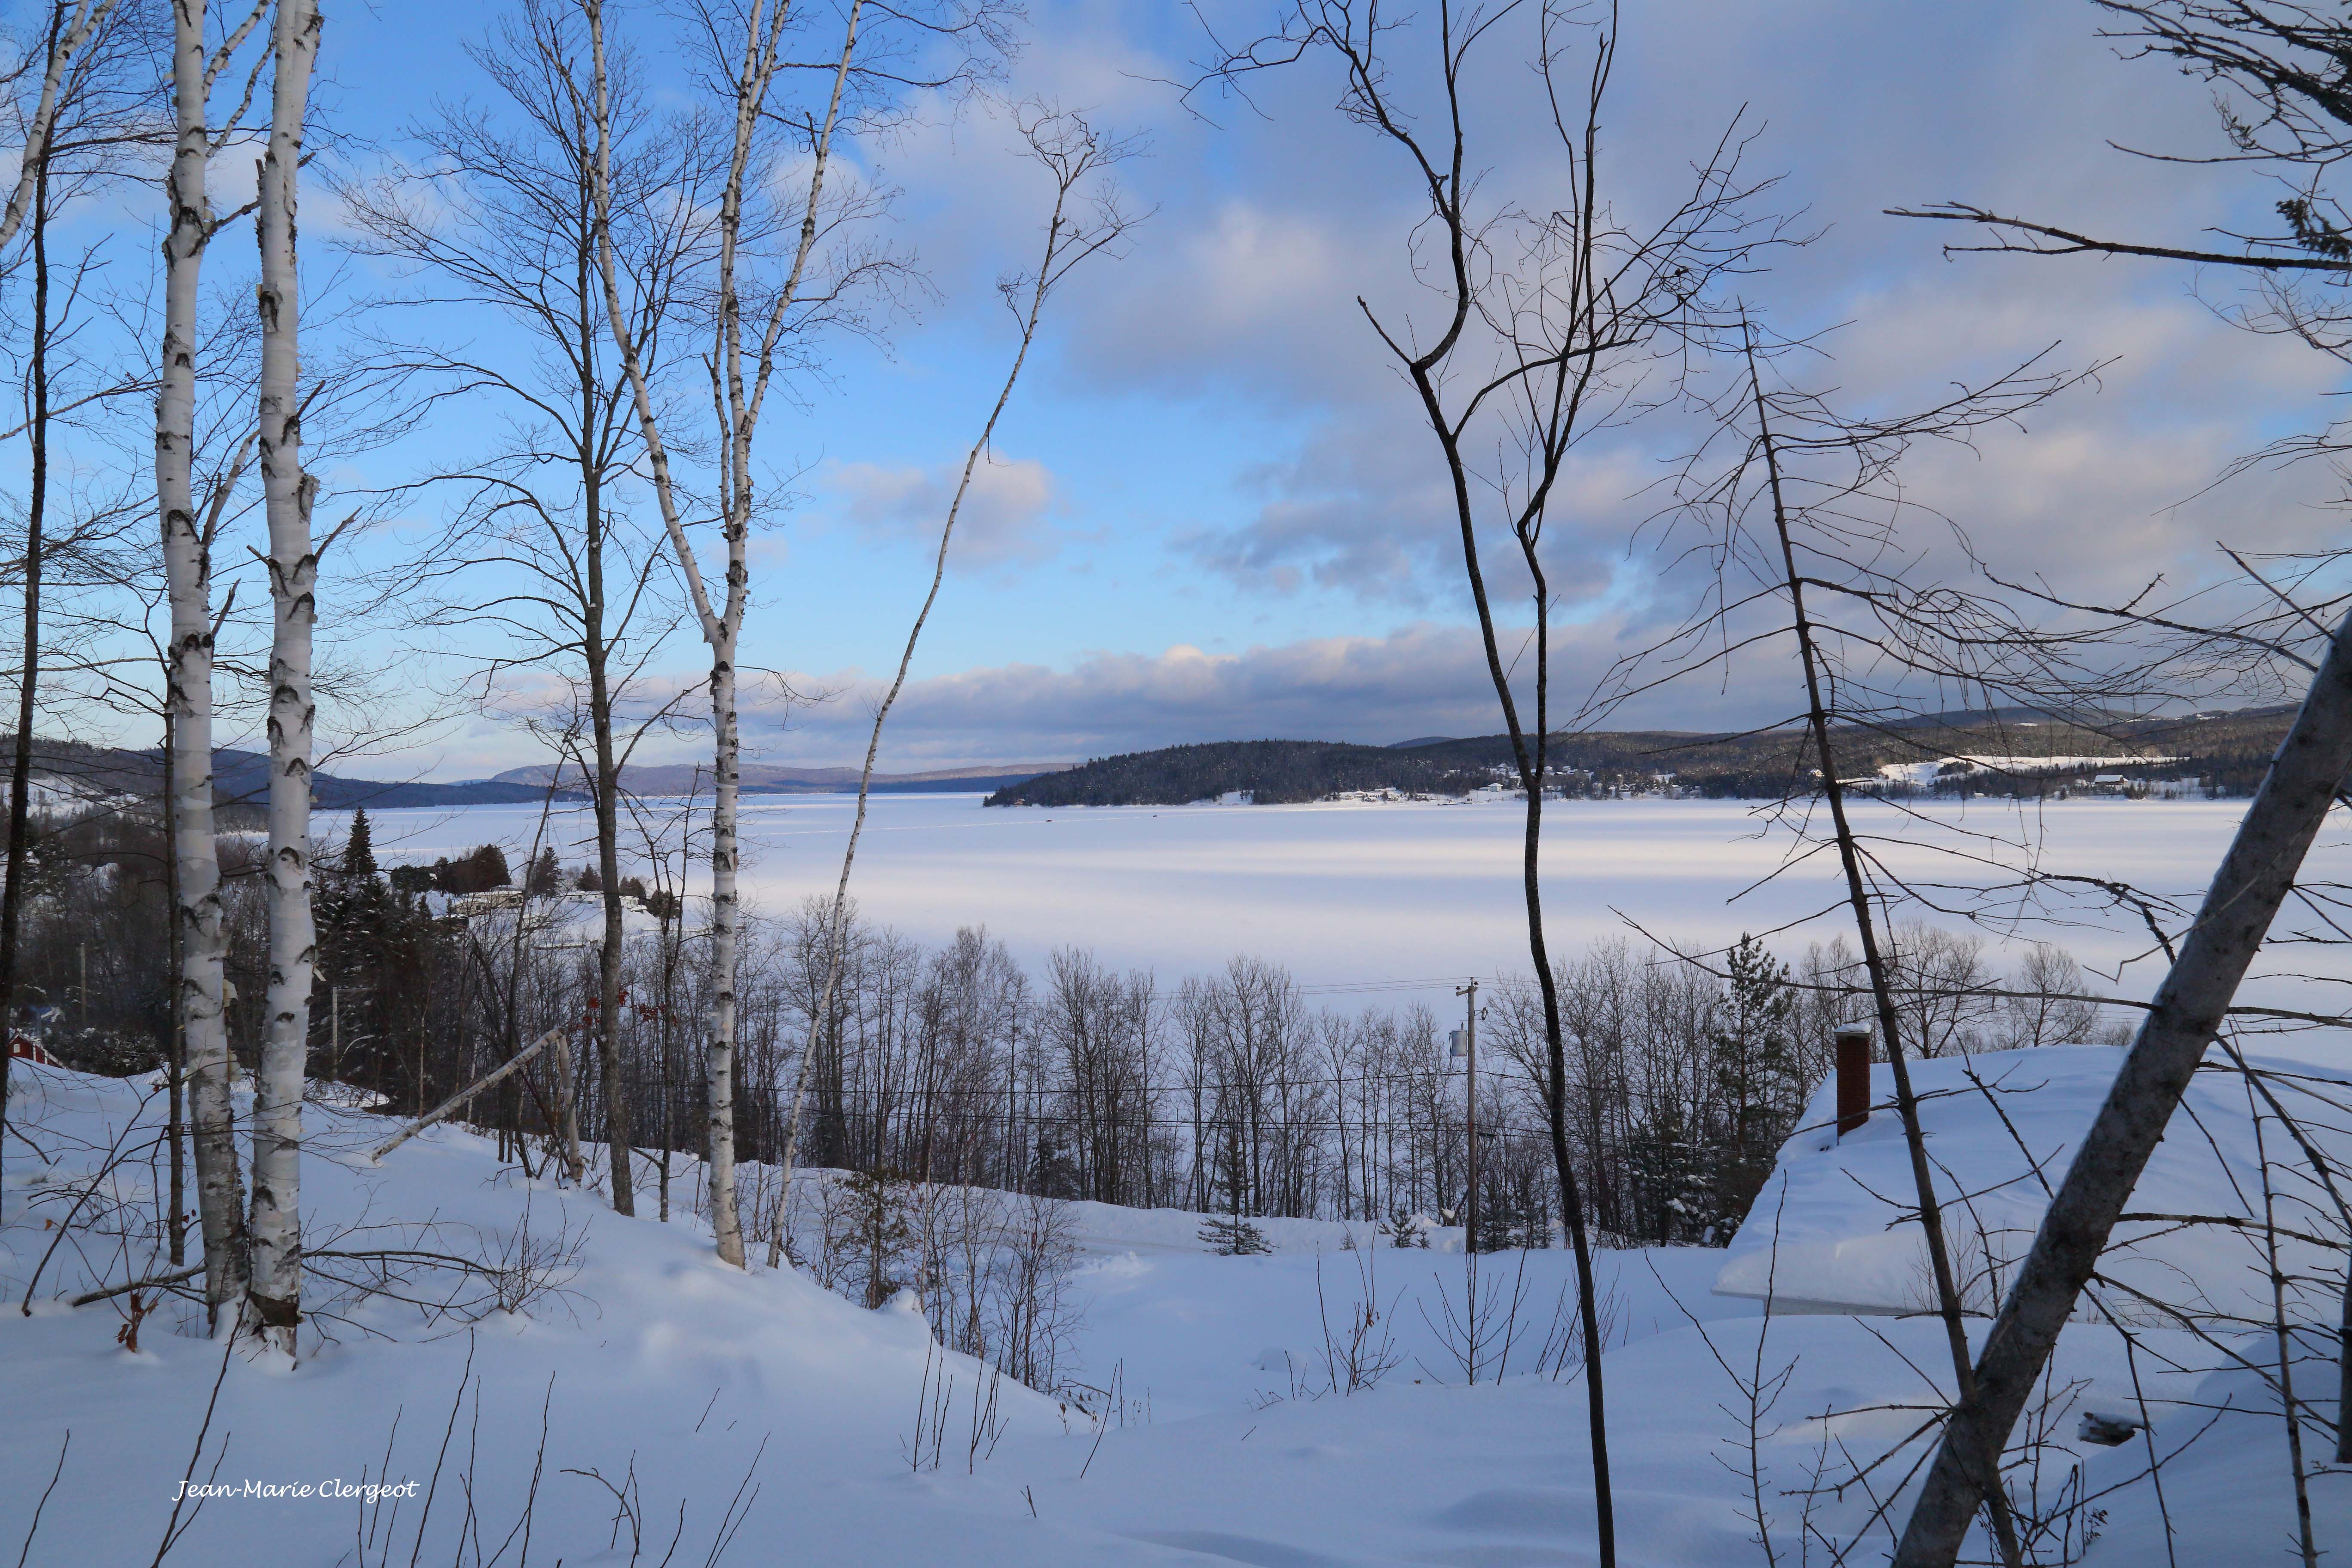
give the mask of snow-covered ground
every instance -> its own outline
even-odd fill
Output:
[[[1457,976],[1520,972],[1526,952],[1518,877],[1521,824],[1517,803],[1331,803],[1319,805],[985,809],[975,795],[876,797],[852,889],[868,916],[930,943],[982,923],[1032,964],[1063,943],[1089,946],[1116,966],[1150,968],[1165,978],[1213,970],[1239,952],[1280,963],[1337,1005],[1355,1005],[1363,987],[1428,980],[1425,1000],[1444,1000]],[[1784,953],[1844,929],[1834,857],[1818,854],[1760,887],[1790,849],[1790,834],[1768,826],[1750,802],[1637,800],[1559,803],[1547,815],[1546,902],[1555,952],[1640,925],[1664,937],[1713,943],[1768,930]],[[2243,810],[2243,802],[2074,800],[2024,812],[2000,803],[1856,804],[1857,821],[1893,866],[1950,885],[1989,881],[1981,866],[1893,843],[1895,835],[2057,875],[2119,877],[2194,905]],[[834,885],[854,799],[798,795],[746,800],[747,890],[755,906],[778,915]],[[488,841],[528,847],[540,822],[536,807],[372,813],[380,858],[428,860]],[[2020,934],[2063,943],[2086,963],[2109,972],[2149,948],[2144,926],[2091,903]],[[568,864],[585,858],[586,817],[559,816],[550,833]],[[2160,967],[2143,959],[2124,969],[2117,994],[2145,996]],[[2315,865],[2346,869],[2344,833],[2332,826],[2315,851]],[[2289,968],[2315,961],[2304,948]]]
[[[1880,777],[1924,786],[1934,784],[1955,762],[1969,764],[1969,771],[2026,776],[2101,768],[2114,768],[2142,776],[2179,759],[2167,756],[2065,754],[2034,756],[1987,753],[1961,753],[1918,762],[1881,764],[1877,771]]]
[[[352,1496],[217,1496],[190,1519],[172,1564],[522,1563],[520,1521],[536,1480],[528,1562],[624,1563],[710,1562],[713,1541],[732,1529],[731,1564],[1576,1564],[1593,1561],[1583,1387],[1542,1356],[1569,1261],[1555,1254],[1487,1256],[1481,1282],[1497,1303],[1517,1296],[1524,1336],[1502,1378],[1467,1387],[1443,1326],[1463,1300],[1465,1258],[1450,1249],[1347,1248],[1341,1226],[1271,1223],[1272,1257],[1211,1257],[1188,1216],[1077,1205],[1085,1378],[1122,1395],[1104,1430],[1065,1405],[1008,1385],[997,1393],[1003,1434],[971,1452],[976,1363],[939,1351],[913,1310],[861,1310],[790,1271],[740,1274],[714,1263],[698,1226],[614,1217],[596,1198],[520,1180],[479,1136],[436,1129],[373,1166],[364,1154],[391,1125],[373,1116],[316,1110],[304,1204],[310,1246],[350,1252],[394,1243],[492,1256],[534,1255],[556,1272],[527,1310],[461,1321],[384,1299],[341,1306],[318,1324],[331,1335],[293,1369],[229,1357],[164,1316],[147,1321],[135,1356],[116,1343],[120,1314],[105,1302],[71,1310],[53,1298],[124,1265],[82,1234],[48,1260],[32,1312],[0,1316],[0,1549],[20,1544],[43,1508],[30,1564],[150,1563],[184,1475],[226,1485],[415,1484],[373,1513]],[[1720,1252],[1605,1253],[1612,1450],[1627,1564],[1762,1563],[1750,1499],[1759,1490],[1780,1562],[1796,1562],[1810,1484],[1912,1431],[1939,1382],[1939,1329],[1926,1319],[1757,1318],[1754,1305],[1708,1294]],[[2263,1561],[2284,1543],[2292,1517],[2280,1421],[2257,1380],[2177,1334],[2143,1334],[2137,1373],[2154,1402],[2168,1502],[2181,1563]],[[19,1300],[77,1187],[139,1115],[139,1085],[19,1068],[21,1138],[8,1151],[0,1282]],[[2129,1408],[2132,1373],[2111,1331],[2078,1325],[2062,1346],[2044,1492],[2081,1464],[2102,1516],[2094,1564],[2163,1562],[2162,1528],[2138,1446],[2099,1449],[2069,1443],[2080,1407]],[[1341,1325],[1369,1296],[1397,1339],[1393,1367],[1375,1388],[1344,1396],[1327,1388],[1324,1323]],[[1811,1528],[1839,1540],[1864,1531],[1905,1461],[1861,1487],[1811,1500]],[[2352,1504],[2334,1473],[2314,1482],[2323,1544],[2352,1534]],[[912,1462],[919,1416],[950,1378],[940,1464]],[[1760,1369],[1779,1394],[1757,1426],[1755,1485],[1741,1379]],[[144,1156],[117,1169],[105,1201],[152,1205]],[[628,1498],[646,1548],[633,1557],[630,1525],[598,1474]]]

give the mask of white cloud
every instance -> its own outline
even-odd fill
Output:
[[[975,468],[958,515],[949,559],[951,571],[1035,564],[1059,552],[1066,532],[1055,521],[1067,510],[1054,473],[1036,460],[984,457]],[[933,549],[963,474],[961,463],[925,468],[848,462],[828,465],[822,483],[838,500],[842,514],[869,539],[897,543],[910,542]]]
[[[1062,669],[1024,663],[970,669],[910,681],[888,721],[884,748],[887,766],[1076,759],[1186,742],[1241,739],[1338,740],[1379,744],[1431,734],[1482,735],[1504,729],[1478,636],[1468,627],[1421,623],[1381,637],[1341,637],[1259,646],[1227,655],[1181,644],[1155,653],[1096,652]],[[790,678],[795,689],[834,689],[835,700],[814,707],[747,699],[744,717],[767,759],[822,763],[850,757],[861,750],[877,684],[863,671]],[[1623,626],[1598,619],[1555,630],[1555,703],[1570,710],[1612,658]],[[1730,722],[1732,713],[1795,700],[1768,687],[1788,671],[1759,662],[1728,692],[1717,686],[1674,699],[1673,711],[1693,723]],[[1525,634],[1506,633],[1507,659]]]

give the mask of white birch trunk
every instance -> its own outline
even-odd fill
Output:
[[[594,62],[595,186],[599,263],[614,338],[623,358],[664,524],[712,658],[715,793],[713,820],[713,1000],[706,1053],[710,1205],[718,1255],[740,1268],[745,1259],[735,1172],[732,1093],[736,1025],[736,984],[740,917],[737,816],[740,750],[735,658],[749,592],[748,537],[753,511],[752,445],[778,343],[814,251],[830,146],[856,47],[863,0],[851,0],[826,117],[814,148],[806,206],[794,261],[769,307],[751,377],[744,376],[743,326],[737,271],[744,199],[769,90],[780,64],[779,42],[788,6],[754,0],[744,14],[745,42],[732,89],[734,121],[730,166],[719,208],[716,364],[723,367],[719,489],[727,561],[724,601],[715,608],[681,518],[646,364],[628,326],[612,241],[611,110],[601,3],[584,0]]]
[[[165,242],[166,293],[156,413],[156,486],[171,620],[166,658],[166,700],[172,714],[173,795],[167,805],[177,878],[183,960],[178,982],[184,1022],[189,1116],[205,1271],[207,1309],[215,1332],[233,1331],[247,1279],[245,1221],[229,1083],[231,1065],[225,1015],[224,963],[227,942],[214,830],[212,766],[214,634],[208,538],[196,512],[192,475],[195,396],[194,346],[203,253],[214,228],[206,185],[209,152],[205,101],[215,68],[205,51],[203,7],[194,0],[175,0],[173,75],[176,140],[165,187],[170,223]]]
[[[738,1001],[736,987],[740,925],[738,815],[740,775],[740,731],[734,653],[740,607],[734,608],[715,647],[711,686],[715,735],[712,869],[713,994],[706,1062],[710,1209],[717,1251],[722,1259],[740,1268],[746,1262],[736,1185],[733,1108],[733,1062],[737,1028]]]
[[[300,458],[299,327],[296,214],[303,127],[321,23],[315,0],[279,0],[275,17],[272,124],[259,186],[261,374],[258,394],[258,450],[268,520],[273,626],[268,728],[270,763],[266,886],[269,962],[266,1029],[256,1088],[254,1172],[250,1223],[252,1266],[248,1293],[257,1331],[269,1348],[294,1355],[300,1300],[299,1159],[310,996],[316,950],[309,836],[313,725],[312,651],[317,570],[310,527],[314,483],[304,474]]]

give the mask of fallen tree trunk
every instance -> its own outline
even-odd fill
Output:
[[[1976,1363],[1974,1386],[1955,1408],[1897,1547],[1895,1568],[1950,1568],[1983,1497],[1976,1476],[1999,1474],[1995,1463],[2149,1157],[2223,1019],[2352,763],[2352,617],[2347,617],[2252,803],[2110,1090],[2077,1150]]]
[[[462,1089],[405,1128],[373,1152],[372,1158],[377,1163],[414,1136],[439,1121],[487,1089],[494,1086],[532,1060],[543,1049],[564,1039],[565,1029],[560,1026],[546,1033],[505,1063]]]

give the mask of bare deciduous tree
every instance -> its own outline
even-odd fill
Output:
[[[304,132],[322,20],[314,0],[277,0],[271,51],[274,66],[270,130],[257,196],[261,272],[256,300],[262,328],[257,447],[270,538],[267,565],[273,604],[268,730],[270,770],[268,860],[269,955],[266,1036],[256,1080],[249,1300],[257,1332],[269,1347],[293,1356],[300,1317],[301,1238],[299,1221],[300,1145],[317,934],[311,902],[310,779],[316,712],[312,664],[320,562],[311,515],[319,487],[301,461],[300,307],[296,224]]]
[[[701,634],[710,652],[714,753],[711,844],[712,986],[706,1063],[712,1218],[719,1257],[740,1267],[745,1260],[740,1215],[735,1192],[734,1063],[737,1016],[736,973],[741,933],[738,818],[740,751],[737,650],[750,594],[749,546],[755,509],[754,438],[784,333],[793,323],[820,236],[824,190],[843,99],[856,56],[864,0],[850,0],[824,118],[812,145],[798,247],[761,314],[747,374],[743,298],[747,205],[760,203],[753,181],[764,173],[771,89],[784,63],[782,47],[788,5],[754,0],[738,16],[741,43],[725,79],[733,134],[718,205],[713,347],[709,366],[720,422],[719,511],[725,555],[723,592],[714,599],[686,530],[687,510],[662,434],[651,369],[629,333],[612,238],[615,208],[614,107],[602,0],[584,0],[593,53],[594,181],[600,268],[612,333],[619,345],[657,503]]]
[[[164,244],[165,295],[156,409],[155,474],[171,619],[166,679],[173,794],[169,808],[182,931],[181,1005],[186,1041],[189,1116],[205,1258],[207,1303],[216,1331],[234,1329],[247,1286],[244,1203],[229,1096],[230,1054],[225,1017],[224,965],[228,942],[215,837],[213,776],[215,612],[212,598],[212,534],[197,509],[192,473],[197,400],[197,322],[203,258],[212,238],[244,210],[216,216],[208,195],[208,169],[227,134],[214,129],[210,100],[219,79],[262,19],[268,0],[257,0],[216,45],[206,42],[206,8],[197,0],[174,0],[173,53],[173,152],[164,185],[169,224]],[[250,101],[255,78],[247,79],[245,102]]]
[[[2103,1107],[2058,1192],[1977,1363],[1977,1392],[1955,1412],[1904,1531],[1895,1560],[1906,1568],[1939,1568],[1955,1561],[1975,1505],[1985,1456],[2000,1452],[2139,1173],[2291,885],[2352,757],[2352,663],[2346,658],[2352,620],[2337,630],[2280,749]],[[1978,225],[1987,239],[1950,249],[2179,259],[2224,268],[2257,282],[2264,307],[2242,318],[2255,330],[2287,331],[2341,359],[2349,344],[2342,290],[2352,271],[2352,243],[2332,181],[2352,140],[2352,112],[2337,85],[2352,52],[2352,28],[2338,16],[2289,0],[2097,0],[2115,23],[2106,36],[2213,85],[2228,152],[2195,161],[2253,165],[2279,180],[2281,232],[2239,237],[2239,250],[2124,240],[1957,202],[1895,214]],[[2340,447],[2341,428],[2273,443],[2265,455],[2288,458]],[[2273,645],[2221,628],[2191,636],[2196,646],[2250,643],[2261,658]],[[2117,619],[2147,626],[2152,619],[2136,604]]]
[[[1674,359],[1688,342],[1719,331],[1725,318],[1716,288],[1780,234],[1745,216],[1763,183],[1742,184],[1737,120],[1654,216],[1631,220],[1605,191],[1601,120],[1622,32],[1614,5],[1589,16],[1556,0],[1510,0],[1404,20],[1360,0],[1297,0],[1281,32],[1220,55],[1209,79],[1236,85],[1255,71],[1325,56],[1342,69],[1339,111],[1400,153],[1420,209],[1403,244],[1414,277],[1439,302],[1434,329],[1357,300],[1435,439],[1487,666],[1527,805],[1521,886],[1546,1038],[1547,1117],[1563,1214],[1577,1254],[1599,1552],[1604,1565],[1616,1561],[1600,1333],[1585,1207],[1570,1150],[1564,1039],[1554,969],[1546,942],[1538,858],[1553,715],[1549,632],[1555,605],[1542,544],[1562,477],[1590,437],[1671,398]],[[1475,148],[1465,100],[1517,30],[1538,83],[1563,190],[1523,197],[1481,189],[1486,154]],[[1499,533],[1510,538],[1509,574],[1534,606],[1525,655],[1514,657],[1490,590],[1487,541]],[[1525,699],[1514,672],[1527,663]],[[1412,100],[1417,80],[1430,100]]]
[[[814,63],[791,60],[784,50],[791,6],[761,0],[700,0],[687,14],[698,62],[731,131],[717,197],[707,292],[710,346],[704,361],[716,425],[714,507],[723,545],[724,580],[714,595],[688,530],[691,503],[666,438],[653,368],[629,336],[614,246],[616,141],[603,0],[583,0],[593,47],[598,260],[612,331],[628,380],[649,479],[695,621],[709,651],[714,765],[711,828],[711,979],[705,1080],[714,1229],[720,1257],[740,1265],[745,1256],[735,1185],[736,973],[743,931],[740,904],[739,643],[751,596],[750,537],[760,509],[755,437],[777,371],[792,363],[798,342],[825,324],[856,325],[853,300],[899,270],[887,252],[825,249],[840,229],[874,210],[870,199],[828,189],[838,138],[891,92],[965,83],[982,53],[1005,47],[1003,5],[893,5],[869,16],[866,0],[850,0],[842,16],[838,48]],[[775,89],[784,72],[805,72],[824,88],[807,107],[782,102]],[[927,78],[904,61],[919,44],[950,58],[943,72]]]
[[[625,945],[621,826],[623,772],[635,743],[673,704],[633,702],[641,676],[671,629],[658,595],[664,553],[628,517],[624,487],[639,452],[626,378],[613,350],[597,254],[596,140],[584,34],[570,6],[533,0],[468,50],[502,99],[504,112],[468,100],[444,105],[412,126],[408,137],[424,155],[416,166],[336,186],[362,233],[353,248],[394,262],[422,280],[399,304],[413,312],[484,309],[523,329],[525,348],[502,355],[491,342],[402,341],[393,352],[438,380],[444,398],[494,399],[508,426],[503,441],[436,483],[465,492],[455,517],[417,561],[404,565],[417,618],[432,627],[494,629],[504,647],[468,658],[475,697],[497,709],[518,666],[553,673],[585,712],[584,742],[555,761],[554,776],[584,784],[591,800],[604,925],[598,953],[596,1040],[608,1147],[635,1147],[632,1097],[624,1079],[620,1037]],[[683,275],[698,258],[710,227],[697,198],[708,183],[702,126],[655,123],[625,59],[611,74],[608,110],[622,125],[627,153],[616,161],[614,238],[626,337],[656,374]],[[615,1211],[635,1213],[628,1161],[614,1161],[609,1173]]]
[[[846,911],[849,882],[865,822],[883,727],[906,682],[923,630],[938,599],[961,507],[1027,361],[1050,297],[1077,267],[1117,246],[1135,220],[1121,208],[1105,175],[1133,151],[1130,144],[1105,136],[1080,116],[1029,105],[1016,111],[1015,122],[1031,155],[1046,173],[1055,188],[1042,255],[1034,273],[1009,275],[999,282],[999,292],[1019,325],[1018,340],[1007,374],[967,458],[941,526],[930,584],[914,620],[890,686],[877,706],[861,768],[856,806],[833,901],[833,928],[839,929]],[[803,1056],[781,1161],[788,1191],[804,1092],[807,1058]],[[828,1000],[837,984],[842,945],[835,942],[826,991]],[[771,1267],[778,1260],[772,1246]]]
[[[149,37],[109,0],[52,0],[43,40],[46,68],[37,102],[19,109],[23,151],[18,186],[0,224],[0,249],[29,225],[33,322],[24,358],[25,418],[9,435],[27,437],[29,477],[21,574],[22,625],[16,724],[9,759],[5,887],[0,887],[0,1026],[14,1016],[31,833],[32,755],[45,654],[43,595],[51,560],[86,553],[103,529],[81,521],[58,530],[52,525],[51,443],[55,426],[77,409],[89,409],[138,389],[140,380],[104,375],[97,385],[71,392],[58,385],[63,337],[68,337],[92,260],[89,254],[54,288],[50,230],[59,208],[121,169],[123,153],[157,132],[147,113],[153,97],[143,78]],[[0,1125],[6,1121],[7,1085],[0,1068]]]

